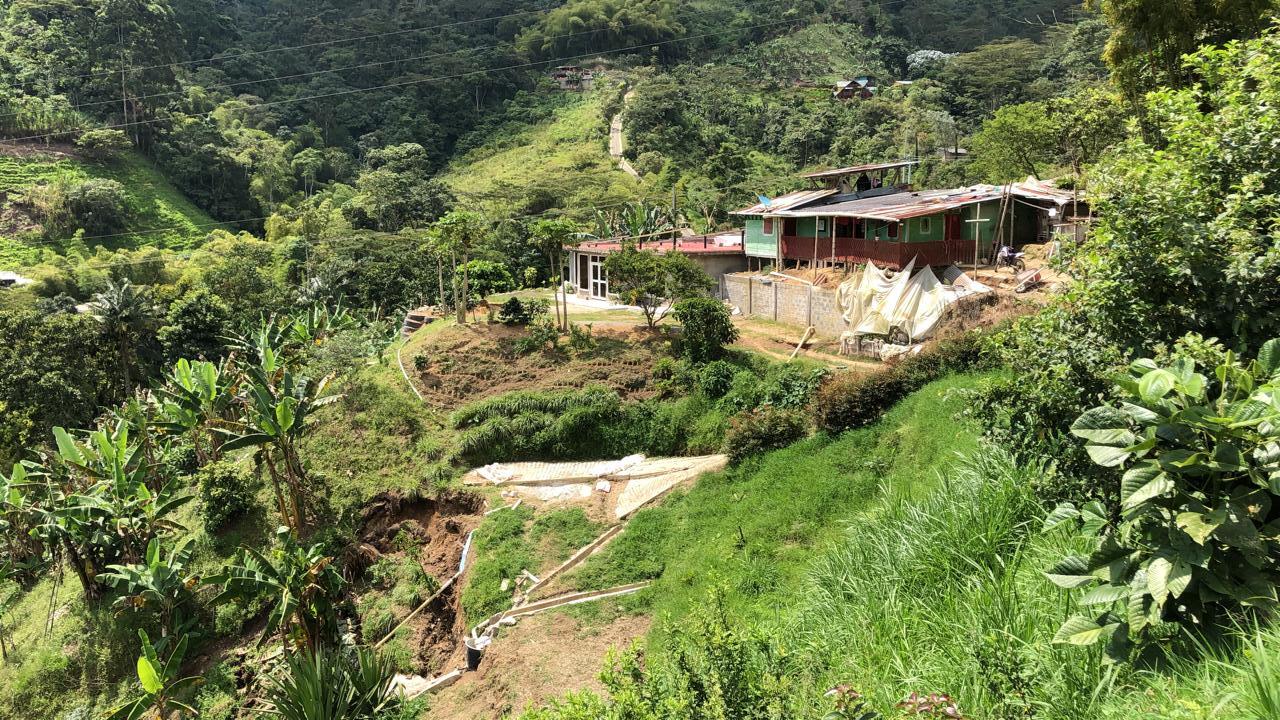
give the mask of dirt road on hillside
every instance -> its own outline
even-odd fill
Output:
[[[610,130],[610,155],[618,164],[619,169],[638,179],[640,175],[624,156],[625,146],[623,135],[623,116],[625,112],[625,105],[630,103],[635,95],[635,89],[627,91],[624,97],[624,109],[612,118]]]

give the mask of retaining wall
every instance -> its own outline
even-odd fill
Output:
[[[839,307],[836,290],[811,287],[801,282],[790,282],[753,275],[726,275],[723,280],[728,299],[742,314],[766,319],[803,328],[813,326],[818,333],[836,338],[848,330]]]

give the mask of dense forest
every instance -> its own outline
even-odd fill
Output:
[[[418,0],[360,4],[282,0],[0,0],[0,281],[0,380],[0,718],[239,718],[266,711],[294,720],[492,716],[553,720],[600,718],[1280,718],[1280,637],[1273,626],[1280,567],[1276,209],[1280,183],[1275,0],[1169,4],[1139,0],[696,0]],[[897,365],[788,361],[751,344],[692,261],[628,246],[606,262],[613,283],[644,312],[570,309],[560,290],[564,248],[588,240],[734,228],[733,209],[803,186],[801,171],[914,158],[917,189],[1050,178],[1086,197],[1096,216],[1086,237],[1054,259],[1061,292],[1013,307],[982,331],[953,333]],[[724,453],[731,465],[639,514],[563,582],[566,592],[653,583],[632,598],[557,617],[583,642],[627,622],[643,645],[583,661],[572,681],[538,697],[510,693],[477,712],[467,694],[403,700],[391,679],[441,673],[463,650],[442,640],[512,606],[510,585],[557,567],[609,525],[576,509],[506,505],[507,496],[462,488],[465,471],[491,463]],[[871,78],[877,92],[852,103],[832,98],[835,82]],[[468,575],[431,555],[463,540],[476,555]],[[559,65],[590,71],[592,87],[566,91],[549,77]],[[399,333],[406,312],[429,305],[436,321],[410,338]],[[610,125],[620,116],[629,174],[610,156]],[[420,609],[448,597],[452,624]]]

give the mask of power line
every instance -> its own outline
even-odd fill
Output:
[[[510,43],[498,43],[491,45],[378,61],[282,76],[234,82],[220,85],[197,86],[205,90],[220,90],[255,84],[282,81],[394,64],[458,55],[464,53],[478,53],[487,51],[515,47]],[[134,102],[162,97],[175,97],[185,95],[185,89],[151,94],[129,98]],[[602,31],[597,29],[547,36],[543,40],[554,40],[598,33]],[[72,107],[73,112],[87,108],[115,104],[117,100],[111,99],[78,104]],[[737,7],[743,9],[758,5],[772,4],[773,0],[754,0]],[[686,17],[692,18],[718,13],[718,10],[698,12]],[[0,113],[0,118],[22,115],[23,111],[13,111],[6,113]],[[49,100],[48,96],[40,99]],[[28,95],[27,97],[41,97]]]
[[[680,42],[684,42],[760,28],[794,23],[794,20],[778,20],[765,23],[640,44],[612,50],[587,53],[452,74],[397,82],[366,88],[358,88],[255,104],[252,109],[259,109],[301,102],[347,96],[355,94],[400,88],[431,82],[483,75],[509,70],[525,69],[540,65],[632,52]],[[155,118],[148,120],[94,127],[77,128],[58,132],[37,134],[6,139],[14,143],[23,141],[56,137],[80,130],[97,129],[119,129],[164,122],[169,118]],[[192,117],[211,118],[213,111]]]
[[[242,52],[231,55],[218,55],[197,59],[135,67],[130,70],[136,72],[167,67],[180,67],[210,62],[220,62],[296,50],[313,48],[401,35],[429,30],[455,27],[542,13],[552,8],[548,5],[539,9],[420,27],[409,28],[359,36],[348,37],[284,47]],[[68,76],[64,79],[79,79],[114,75],[116,70],[108,70]]]

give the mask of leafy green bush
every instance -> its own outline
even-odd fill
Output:
[[[738,332],[724,303],[713,298],[696,297],[682,300],[675,305],[673,313],[684,329],[681,345],[684,355],[697,363],[713,360],[722,354],[724,346],[737,340]]]
[[[76,147],[85,157],[98,162],[109,162],[121,157],[132,145],[127,136],[123,131],[115,129],[96,129],[83,132],[75,142]]]
[[[699,390],[710,399],[718,399],[726,395],[730,390],[738,370],[736,366],[722,360],[718,360],[707,364],[700,370],[697,385]]]
[[[511,297],[501,306],[497,316],[500,323],[508,325],[527,325],[542,317],[547,315],[550,305],[546,300],[535,299],[522,301],[517,297]]]
[[[104,179],[91,179],[67,189],[64,200],[68,219],[70,226],[66,229],[71,231],[82,229],[90,236],[111,234],[123,230],[127,225],[131,216],[126,190],[119,181]]]
[[[655,363],[652,373],[654,384],[662,396],[666,397],[683,395],[693,390],[696,385],[697,375],[692,364],[686,360],[679,360],[669,357],[662,357]]]
[[[254,498],[254,490],[250,473],[229,461],[220,461],[206,466],[197,473],[200,502],[199,511],[207,533],[215,535],[251,509]]]
[[[542,350],[554,352],[560,349],[560,331],[548,317],[543,316],[536,319],[529,325],[527,334],[516,341],[514,348],[518,354],[527,355]]]
[[[505,265],[491,261],[481,260],[472,260],[464,265],[460,265],[455,272],[455,282],[461,284],[464,271],[467,273],[468,291],[473,301],[482,300],[493,294],[508,292],[515,289],[515,282],[510,272]]]
[[[570,352],[576,355],[581,355],[590,353],[597,349],[598,343],[592,333],[592,325],[586,324],[571,323],[569,327],[569,336],[568,345]]]
[[[829,373],[825,368],[806,368],[798,365],[780,364],[772,367],[765,377],[762,403],[783,408],[797,409],[807,406]]]
[[[731,419],[724,445],[726,453],[732,462],[740,462],[749,457],[768,451],[785,447],[802,438],[808,433],[808,424],[803,414],[797,411],[770,406],[764,406],[755,410],[745,411]]]
[[[879,418],[882,413],[910,393],[943,376],[972,368],[982,362],[977,335],[967,334],[956,338],[939,341],[919,354],[905,358],[898,364],[870,374],[845,373],[833,376],[819,389],[812,406],[815,421],[819,428],[833,434],[864,426]]]
[[[1067,557],[1046,573],[1057,586],[1082,592],[1078,604],[1095,609],[1066,621],[1054,641],[1078,646],[1106,640],[1111,654],[1127,660],[1131,641],[1145,647],[1170,636],[1168,623],[1198,628],[1225,620],[1242,608],[1267,614],[1280,605],[1277,590],[1280,580],[1280,470],[1280,339],[1265,343],[1256,361],[1245,363],[1228,354],[1210,377],[1199,373],[1194,359],[1182,355],[1163,368],[1150,359],[1133,362],[1127,375],[1115,379],[1121,402],[1088,410],[1072,425],[1072,433],[1087,441],[1087,451],[1095,463],[1106,468],[1127,468],[1120,479],[1118,517],[1097,501],[1086,505],[1062,504],[1046,520],[1047,529],[1074,521],[1093,541],[1093,553]]]

